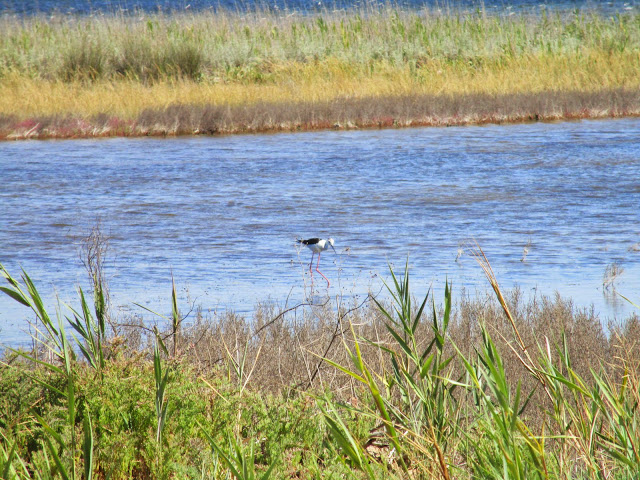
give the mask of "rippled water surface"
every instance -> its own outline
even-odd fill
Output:
[[[446,278],[453,281],[455,291],[486,291],[486,283],[477,264],[467,254],[456,260],[461,243],[475,238],[485,250],[504,289],[519,285],[527,296],[559,292],[584,307],[593,305],[603,318],[627,315],[633,308],[602,288],[604,269],[615,262],[625,269],[616,283],[618,293],[640,300],[640,122],[639,118],[568,123],[310,133],[164,139],[128,139],[9,142],[0,143],[0,261],[16,275],[22,266],[39,286],[53,311],[55,291],[64,300],[75,302],[74,285],[88,285],[78,254],[80,239],[99,221],[111,239],[107,267],[114,308],[140,314],[133,301],[164,312],[169,308],[172,271],[184,306],[189,297],[205,309],[252,311],[256,302],[270,299],[281,305],[303,300],[309,280],[305,271],[311,252],[294,247],[296,237],[334,236],[338,255],[323,253],[320,268],[333,282],[329,294],[364,295],[370,289],[377,291],[389,261],[401,267],[409,254],[416,290],[423,291],[431,282],[441,292]],[[22,340],[26,311],[4,295],[0,299],[0,335],[4,344]]]
[[[271,10],[275,11],[324,12],[336,9],[366,9],[372,6],[387,6],[391,4],[400,8],[425,8],[436,12],[441,11],[447,12],[451,11],[472,12],[482,10],[491,14],[536,13],[548,10],[570,12],[578,10],[597,11],[607,15],[632,11],[637,11],[640,6],[640,0],[509,0],[395,0],[391,3],[387,0],[29,0],[0,0],[0,14],[11,16],[15,15],[100,14],[104,13],[131,14],[142,12],[188,12],[221,9],[235,11]]]

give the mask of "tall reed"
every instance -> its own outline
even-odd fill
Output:
[[[233,80],[261,83],[276,78],[292,64],[317,65],[316,73],[331,75],[343,70],[365,76],[377,70],[407,66],[416,74],[449,64],[471,72],[507,63],[513,59],[578,57],[589,63],[593,53],[612,56],[637,53],[640,46],[640,15],[629,13],[606,17],[595,14],[559,14],[526,15],[510,17],[455,13],[443,15],[426,11],[409,11],[383,7],[376,9],[318,13],[310,16],[276,14],[264,12],[250,14],[206,13],[166,15],[67,17],[49,20],[39,18],[20,20],[2,19],[0,45],[0,75],[15,72],[28,76],[63,80],[113,78],[133,78],[143,81],[171,78],[207,79],[214,82]]]
[[[414,340],[416,328],[427,320],[421,316],[427,298],[415,312],[411,309],[407,268],[400,283],[392,271],[393,316],[381,305],[393,341],[389,344],[374,343],[380,351],[390,355],[393,376],[368,368],[360,352],[360,344],[371,340],[353,338],[354,351],[344,343],[355,368],[330,363],[367,387],[372,409],[359,410],[325,399],[319,404],[335,443],[354,467],[363,471],[368,478],[374,478],[375,465],[387,465],[401,477],[409,473],[430,478],[449,478],[454,471],[463,478],[553,479],[558,478],[635,478],[639,469],[640,407],[639,360],[619,357],[612,360],[613,365],[591,365],[590,378],[584,378],[573,368],[565,335],[558,355],[553,356],[548,338],[536,345],[525,345],[519,323],[513,315],[484,253],[478,246],[471,251],[484,270],[511,328],[511,338],[504,338],[502,353],[494,342],[487,326],[481,325],[481,344],[475,347],[475,354],[464,354],[447,333],[450,292],[446,288],[444,312],[440,322],[434,308],[431,341],[423,351]],[[343,420],[350,411],[375,417],[385,428],[383,434],[389,446],[385,457],[366,448],[372,440],[358,440]],[[502,357],[511,350],[535,384],[546,393],[535,413],[524,413],[536,390],[523,397],[523,379],[508,374]],[[457,353],[452,357],[443,356],[445,342]],[[459,395],[452,394],[457,387]]]
[[[40,295],[30,277],[23,270],[22,277],[22,284],[8,272],[4,266],[0,263],[0,273],[11,287],[0,287],[0,290],[33,311],[46,331],[43,339],[34,336],[48,352],[51,360],[41,360],[34,354],[11,349],[15,353],[44,368],[52,375],[59,375],[63,380],[63,386],[59,387],[53,382],[28,374],[32,379],[54,395],[58,395],[65,400],[65,408],[64,416],[68,428],[71,432],[69,440],[64,439],[57,429],[43,418],[34,408],[32,413],[46,433],[44,442],[55,464],[55,468],[64,480],[75,480],[79,477],[76,464],[80,451],[75,431],[76,422],[81,401],[78,397],[77,386],[78,382],[73,345],[68,339],[65,330],[64,317],[57,313],[57,328],[45,308]],[[82,451],[85,479],[91,479],[93,470],[93,429],[90,414],[86,413],[83,418],[84,435],[82,445]],[[82,351],[97,369],[94,353],[83,347]],[[5,469],[8,473],[14,451],[12,449],[6,462]],[[90,325],[88,331],[80,329],[82,333],[93,335],[94,331]],[[84,311],[88,311],[84,297],[80,291]]]
[[[418,328],[424,328],[423,312],[429,298],[428,293],[415,311],[412,306],[408,265],[408,261],[402,279],[398,279],[391,268],[392,286],[386,285],[392,299],[392,311],[376,301],[378,307],[387,320],[386,327],[393,340],[392,346],[373,343],[381,352],[390,355],[391,372],[373,371],[362,356],[359,339],[354,335],[353,342],[354,350],[345,345],[353,364],[353,369],[327,360],[331,364],[367,387],[375,410],[366,413],[375,417],[384,426],[387,438],[393,448],[384,461],[407,473],[418,471],[432,475],[440,475],[445,479],[452,478],[449,458],[459,439],[458,432],[460,413],[454,391],[461,383],[455,378],[450,364],[454,357],[445,353],[451,309],[451,291],[448,284],[445,288],[445,303],[442,318],[438,316],[434,301],[430,332],[431,340],[424,348],[418,340]],[[335,405],[322,410],[334,438],[343,451],[352,461],[354,466],[366,472],[370,478],[374,478],[366,450],[359,445],[341,418]]]

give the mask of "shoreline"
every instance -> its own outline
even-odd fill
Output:
[[[623,89],[619,88],[590,92],[549,92],[494,95],[488,94],[447,95],[395,95],[359,98],[338,98],[322,102],[261,102],[245,105],[203,105],[173,104],[161,109],[146,109],[132,120],[103,114],[88,117],[61,114],[23,119],[10,115],[0,115],[0,140],[99,138],[122,137],[158,137],[290,132],[302,131],[454,126],[590,119],[635,117],[640,116],[640,89]]]
[[[640,14],[631,13],[609,18],[595,13],[500,17],[479,14],[433,14],[428,12],[379,9],[370,11],[328,12],[307,17],[199,13],[171,16],[158,14],[132,18],[123,17],[34,19],[22,21],[0,18],[0,29],[7,33],[0,38],[0,138],[5,140],[27,138],[75,138],[247,133],[308,130],[454,125],[629,116],[640,115]]]

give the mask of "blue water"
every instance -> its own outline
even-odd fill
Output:
[[[82,15],[104,13],[130,14],[138,12],[175,12],[213,10],[250,11],[256,9],[265,10],[310,12],[337,9],[366,8],[375,6],[392,4],[401,8],[425,8],[435,11],[475,11],[479,9],[489,13],[502,14],[509,14],[517,12],[538,13],[543,9],[547,10],[570,11],[583,10],[596,11],[606,14],[612,14],[630,11],[637,12],[640,5],[640,0],[615,0],[607,1],[585,0],[563,0],[551,1],[529,0],[502,1],[462,0],[377,0],[150,0],[31,0],[27,2],[20,0],[0,0],[0,14],[10,15],[59,14],[78,14]]]
[[[615,262],[625,270],[615,283],[617,292],[640,301],[640,119],[435,128],[158,139],[113,139],[0,143],[0,261],[16,276],[22,266],[39,286],[52,313],[55,309],[55,295],[77,306],[75,285],[89,286],[78,253],[81,240],[98,221],[110,239],[107,266],[114,311],[121,315],[146,313],[135,302],[165,314],[169,308],[172,273],[179,290],[181,309],[193,303],[208,311],[229,309],[250,314],[256,303],[270,299],[281,306],[308,299],[310,280],[307,270],[310,252],[296,248],[296,237],[333,236],[338,254],[328,251],[321,256],[321,270],[333,283],[327,293],[351,298],[379,290],[389,261],[401,268],[409,254],[417,294],[432,284],[441,292],[446,278],[454,282],[454,291],[485,292],[488,285],[475,261],[466,254],[456,260],[460,246],[474,239],[484,248],[504,289],[520,285],[526,297],[559,292],[583,308],[593,305],[602,318],[627,316],[634,309],[602,285],[605,268]],[[27,311],[5,295],[0,296],[0,344],[23,341]],[[316,273],[315,291],[325,295],[328,289]],[[530,250],[522,262],[526,245]]]

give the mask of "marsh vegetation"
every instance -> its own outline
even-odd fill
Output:
[[[605,327],[592,310],[578,309],[561,297],[524,300],[519,291],[502,292],[485,256],[478,248],[471,251],[485,271],[493,296],[464,297],[454,306],[449,285],[441,300],[411,291],[409,273],[388,275],[388,300],[372,297],[357,305],[342,304],[338,298],[319,304],[302,304],[282,310],[263,304],[252,319],[230,314],[212,317],[190,310],[190,321],[177,300],[175,285],[167,299],[169,314],[154,327],[133,318],[115,318],[108,306],[108,289],[97,270],[93,268],[93,296],[79,292],[78,305],[62,308],[57,318],[47,313],[37,288],[24,271],[19,279],[2,267],[3,292],[30,309],[39,328],[32,349],[6,350],[0,368],[0,470],[5,478],[500,478],[632,478],[638,470],[638,412],[640,384],[640,324],[636,315]]]
[[[368,10],[282,15],[262,11],[246,14],[205,13],[174,15],[63,17],[0,20],[0,128],[4,136],[49,136],[201,133],[310,128],[442,124],[638,114],[640,14],[624,14],[606,17],[594,13],[490,16],[481,11],[471,15],[381,8]]]

